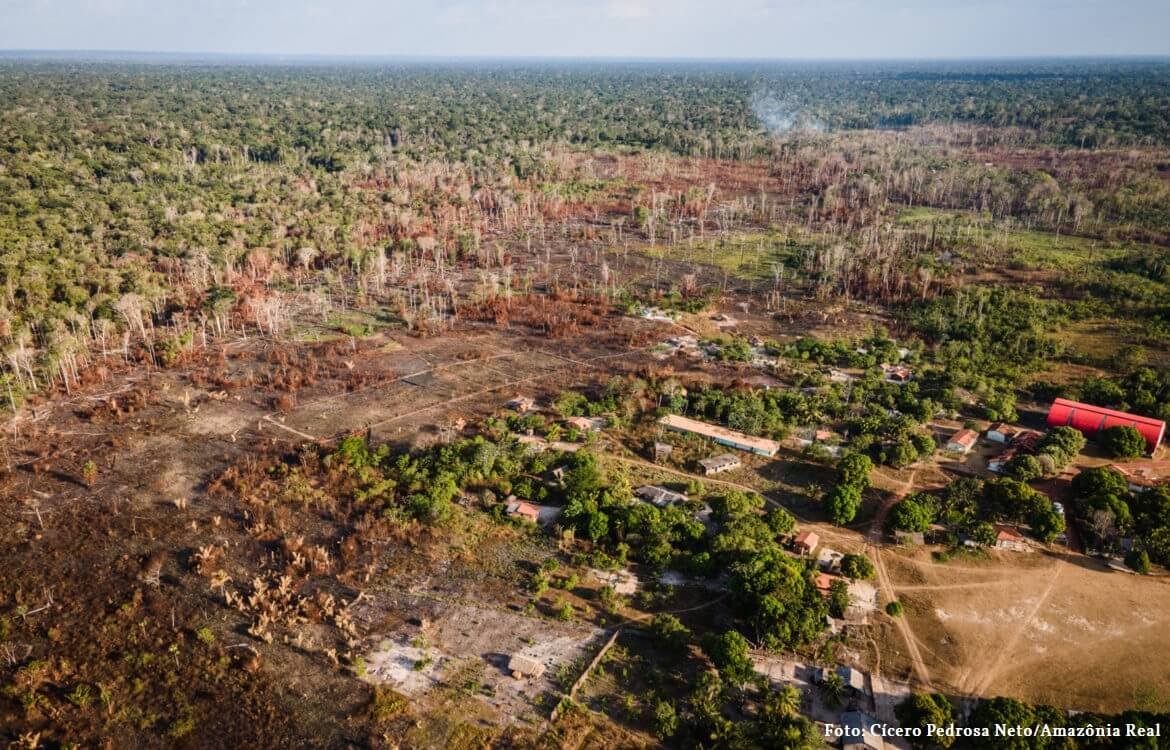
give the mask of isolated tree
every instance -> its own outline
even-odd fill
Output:
[[[849,484],[838,484],[828,494],[825,501],[828,513],[833,522],[840,526],[850,523],[855,517],[861,505],[862,495],[859,487]]]
[[[82,478],[86,485],[93,487],[97,480],[98,470],[96,463],[92,460],[87,460],[82,467]]]
[[[653,712],[653,720],[654,732],[657,737],[663,740],[669,739],[678,731],[679,719],[673,703],[661,699],[655,702]]]
[[[886,520],[887,527],[893,530],[912,532],[923,532],[927,530],[934,519],[934,512],[932,508],[915,496],[910,496],[899,502],[890,512]]]
[[[774,507],[768,511],[765,517],[765,522],[773,533],[777,535],[782,535],[790,533],[795,526],[795,519],[789,512],[782,508],[778,507]]]

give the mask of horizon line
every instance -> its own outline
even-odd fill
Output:
[[[214,59],[236,59],[370,62],[374,61],[465,62],[632,62],[681,63],[694,62],[717,63],[880,63],[977,62],[1093,62],[1119,61],[1128,62],[1170,62],[1170,53],[1128,53],[1124,54],[1074,53],[1051,55],[973,55],[905,57],[785,57],[727,56],[552,55],[369,53],[275,52],[245,52],[85,48],[0,48],[0,57],[16,58],[38,56],[43,58],[62,57],[99,56],[113,59],[135,57]]]

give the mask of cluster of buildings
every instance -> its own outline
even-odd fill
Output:
[[[1062,426],[1073,427],[1090,439],[1106,428],[1122,425],[1133,427],[1146,439],[1149,454],[1154,453],[1166,434],[1166,425],[1164,421],[1064,399],[1056,399],[1048,412],[1047,423],[1049,429]],[[999,422],[991,425],[983,436],[988,442],[1004,446],[1002,451],[989,459],[988,469],[994,473],[1002,473],[1011,460],[1022,453],[1033,453],[1044,436],[1040,432]],[[974,429],[961,429],[948,438],[944,448],[949,452],[964,455],[971,452],[979,441],[979,435]],[[1139,478],[1138,486],[1148,486],[1154,475]],[[1128,475],[1133,472],[1118,465],[1117,469]]]
[[[1012,458],[1017,450],[1033,450],[1044,435],[1038,431],[1020,428],[1001,422],[991,425],[983,436],[988,442],[1008,446],[1003,463]],[[971,452],[979,442],[980,433],[973,429],[964,428],[951,435],[943,447],[947,452],[965,455]]]
[[[1140,463],[1118,464],[1112,464],[1110,467],[1125,477],[1130,491],[1137,492],[1162,486],[1170,485],[1170,461],[1145,461]]]
[[[998,454],[989,459],[988,469],[994,473],[1003,473],[1008,463],[1020,453],[1033,453],[1043,437],[1042,433],[1034,430],[1019,428],[1003,423],[996,423],[989,428],[985,437],[992,443],[1005,446]]]
[[[815,531],[803,531],[794,537],[791,543],[791,548],[794,553],[802,557],[811,558],[815,556],[817,571],[814,581],[815,587],[822,596],[829,597],[834,581],[845,580],[851,602],[844,614],[844,622],[865,622],[870,614],[877,609],[878,592],[875,586],[865,581],[853,581],[841,576],[841,565],[845,554],[822,545],[820,537]]]

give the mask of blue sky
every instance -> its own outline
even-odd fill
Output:
[[[842,58],[882,58],[1170,54],[1170,0],[663,0],[186,0],[0,0],[0,49],[68,49],[281,54],[483,56]]]

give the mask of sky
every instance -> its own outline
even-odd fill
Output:
[[[484,57],[598,57],[824,59],[1170,55],[1170,0],[0,0],[0,50],[101,50],[280,55]]]

